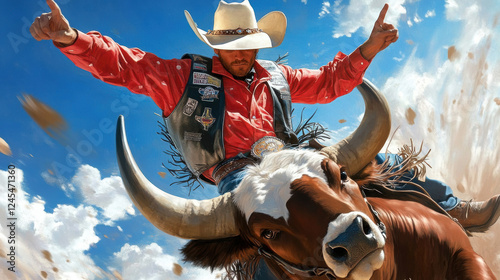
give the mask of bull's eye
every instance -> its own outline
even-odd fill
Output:
[[[346,172],[345,171],[341,171],[340,177],[341,175],[341,180],[344,182],[348,180],[348,176]]]
[[[261,232],[261,236],[266,239],[276,239],[276,238],[278,235],[279,231],[274,231],[269,229],[265,229]]]

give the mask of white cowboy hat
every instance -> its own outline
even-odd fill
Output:
[[[241,3],[227,3],[221,0],[214,16],[214,25],[213,30],[204,31],[198,28],[188,11],[185,11],[185,15],[190,26],[198,37],[202,41],[214,49],[231,50],[240,50],[270,48],[279,46],[282,42],[285,34],[287,22],[286,17],[282,12],[276,11],[268,13],[257,22],[255,17],[255,13],[248,0],[245,0]]]

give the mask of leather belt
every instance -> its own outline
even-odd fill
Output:
[[[238,169],[240,169],[248,165],[257,163],[259,161],[258,160],[252,157],[242,157],[240,158],[236,157],[225,161],[220,164],[215,168],[213,172],[212,177],[215,181],[216,185],[218,185],[222,179],[226,177],[229,173]]]
[[[283,149],[285,145],[284,141],[278,138],[271,136],[264,136],[258,140],[252,145],[251,150],[247,155],[241,154],[237,156],[222,162],[217,166],[213,172],[212,177],[215,181],[216,185],[219,185],[220,181],[230,173],[235,170],[242,168],[247,165],[252,164],[259,162],[266,153],[279,151]]]

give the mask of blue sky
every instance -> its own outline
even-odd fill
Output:
[[[38,42],[29,35],[29,26],[36,16],[49,10],[43,0],[33,1],[10,1],[4,5],[6,13],[0,20],[3,29],[0,46],[3,55],[0,65],[3,81],[0,85],[0,137],[10,146],[11,156],[0,154],[0,258],[5,258],[9,233],[5,227],[7,203],[7,171],[10,164],[16,167],[17,192],[16,274],[9,272],[5,261],[0,262],[0,279],[33,278],[46,275],[47,279],[176,279],[216,279],[217,275],[182,262],[178,250],[186,241],[168,236],[154,228],[132,205],[122,186],[115,157],[114,128],[118,115],[125,115],[129,143],[139,165],[153,183],[174,195],[188,197],[189,189],[169,185],[175,178],[159,176],[168,160],[162,152],[166,147],[158,133],[159,110],[149,98],[132,94],[125,89],[105,84],[75,66],[48,41]],[[500,192],[500,150],[497,143],[500,138],[500,65],[497,51],[500,47],[499,26],[500,5],[497,0],[469,1],[390,0],[386,21],[398,25],[400,39],[375,58],[365,75],[385,93],[391,107],[394,129],[398,128],[390,148],[394,151],[411,138],[416,143],[424,142],[424,150],[430,150],[431,175],[446,180],[462,199],[483,199]],[[84,32],[96,30],[125,46],[141,48],[165,59],[178,58],[188,52],[212,56],[212,50],[197,39],[185,19],[183,11],[188,10],[201,29],[211,29],[217,1],[168,1],[64,0],[57,2],[71,25]],[[318,68],[332,59],[338,51],[350,53],[366,39],[385,1],[354,1],[271,0],[251,2],[258,18],[273,10],[283,11],[288,19],[287,34],[281,47],[259,51],[259,58],[272,59],[289,52],[288,64],[295,68]],[[363,112],[363,101],[354,92],[327,105],[305,107],[307,115],[318,109],[315,119],[329,127],[334,142],[355,129]],[[18,100],[24,94],[29,94],[56,110],[67,122],[68,128],[60,137],[52,138],[31,119]],[[487,245],[499,241],[500,226],[496,225],[487,233],[471,238],[475,247],[500,277],[500,258],[498,250]],[[218,195],[212,186],[207,186],[192,192],[189,198],[204,199]],[[172,270],[175,262],[183,266],[183,275],[176,276]],[[303,105],[296,105],[296,112],[300,112]],[[408,114],[415,111],[415,119]]]

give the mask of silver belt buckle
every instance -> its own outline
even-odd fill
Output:
[[[284,141],[278,138],[271,136],[265,136],[260,139],[253,144],[251,148],[251,154],[255,157],[261,159],[266,153],[279,151],[283,149],[285,145]]]

